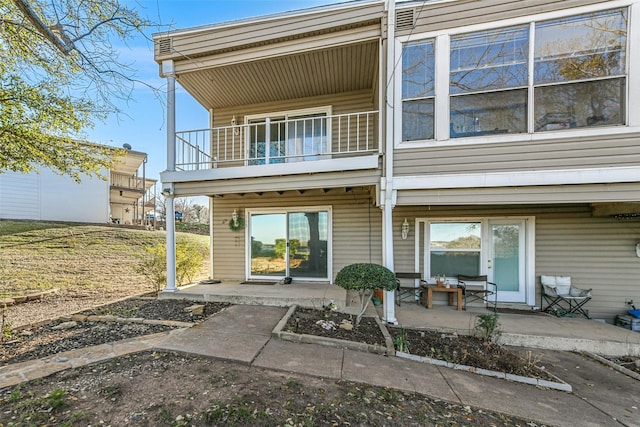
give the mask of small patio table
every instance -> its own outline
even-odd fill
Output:
[[[424,285],[420,287],[426,291],[426,305],[423,298],[422,304],[426,306],[427,309],[431,309],[432,307],[433,292],[443,292],[448,293],[449,306],[453,306],[454,294],[458,295],[457,296],[457,310],[462,310],[462,289],[457,287],[452,287],[424,286]]]

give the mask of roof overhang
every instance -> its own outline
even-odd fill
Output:
[[[351,2],[332,7],[311,9],[252,20],[245,20],[154,35],[156,46],[156,59],[162,72],[163,61],[172,61],[172,68],[180,85],[207,110],[243,105],[263,103],[366,90],[376,91],[380,66],[379,61],[383,28],[384,2],[378,1]]]

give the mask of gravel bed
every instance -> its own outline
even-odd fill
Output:
[[[0,344],[0,366],[7,364],[47,357],[65,351],[82,348],[149,334],[170,330],[174,326],[121,322],[70,322],[66,319],[60,319],[29,328],[23,328],[14,332],[10,337]],[[208,302],[203,304],[203,315],[195,315],[185,311],[186,307],[197,304],[192,301],[178,300],[164,300],[134,298],[83,311],[81,314],[90,315],[110,315],[123,318],[141,318],[157,320],[168,320],[184,322],[200,322],[228,306],[230,304]]]

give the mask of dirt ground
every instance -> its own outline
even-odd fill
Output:
[[[190,355],[171,353],[143,352],[89,366],[62,372],[53,376],[0,391],[0,426],[68,425],[73,426],[100,425],[172,426],[241,425],[274,426],[344,425],[370,425],[517,426],[538,425],[501,414],[394,390],[265,370],[239,364]],[[2,344],[6,358],[0,358],[2,364],[52,354],[75,342],[84,345],[110,339],[109,331],[120,334],[132,326],[137,334],[145,333],[142,325],[129,325],[118,322],[80,324],[68,330],[52,332],[51,328],[61,322],[57,321],[34,328],[28,328],[32,335],[22,337],[22,343]],[[184,305],[187,301],[141,299],[137,298],[90,310],[84,313],[131,317],[135,316],[198,321],[225,307],[209,302],[201,319],[185,318]],[[370,325],[361,330],[354,340],[379,341],[380,332],[374,333]],[[11,360],[10,354],[24,352],[17,358]]]
[[[66,425],[73,426],[101,425],[120,426],[130,425],[141,426],[303,426],[322,425],[341,426],[358,425],[379,426],[394,425],[413,426],[516,426],[539,425],[504,415],[395,390],[266,370],[192,355],[144,352],[85,367],[63,372],[42,380],[0,392],[0,423],[6,426]]]

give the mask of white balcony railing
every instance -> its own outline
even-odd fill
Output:
[[[378,153],[380,149],[377,111],[325,116],[316,115],[286,120],[275,120],[269,119],[240,125],[176,132],[176,170],[188,171],[214,168],[277,164],[347,157]]]
[[[141,192],[145,192],[145,180],[139,177],[130,175],[123,174],[115,172],[111,172],[110,177],[110,185],[113,187],[117,187],[122,189],[133,190]]]

